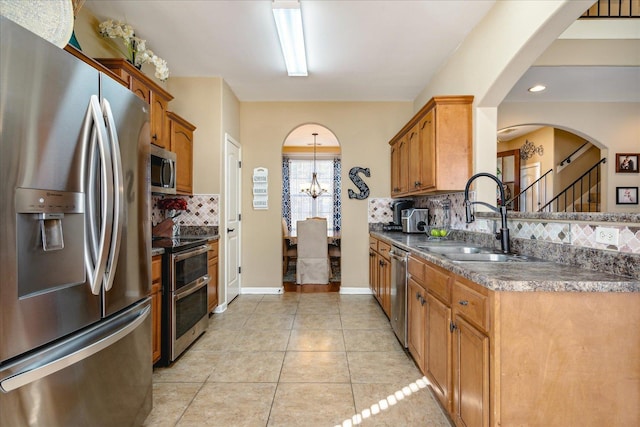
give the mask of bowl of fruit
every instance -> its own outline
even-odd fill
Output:
[[[431,226],[427,228],[426,233],[428,235],[428,239],[431,240],[442,240],[446,239],[448,235],[449,235],[451,230],[447,227],[441,226]]]

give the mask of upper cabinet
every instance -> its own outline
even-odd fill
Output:
[[[193,133],[196,127],[180,116],[172,112],[168,112],[167,116],[169,123],[169,138],[170,144],[168,148],[176,154],[176,189],[179,194],[192,194],[193,190]]]
[[[170,149],[169,132],[169,125],[167,117],[168,104],[173,98],[173,96],[131,64],[124,59],[120,58],[98,58],[97,61],[111,71],[121,80],[125,82],[127,87],[139,97],[150,105],[150,114],[151,142],[156,145],[166,149]]]
[[[447,191],[458,191],[463,190],[468,179],[472,173],[472,108],[473,96],[439,96],[431,99],[402,129],[390,142],[391,148],[391,197],[400,197]]]

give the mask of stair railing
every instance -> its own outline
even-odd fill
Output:
[[[600,166],[607,162],[605,157],[595,164],[588,170],[537,211],[542,212],[576,212],[575,207],[576,202],[582,203],[586,192],[587,200],[588,212],[592,212],[591,205],[592,203],[599,207],[600,203],[600,199],[601,175]],[[596,188],[595,195],[595,200],[591,200],[591,188]]]
[[[520,203],[518,205],[520,211],[527,211],[528,203],[531,202],[531,209],[528,211],[534,212],[539,210],[541,205],[546,202],[547,176],[551,173],[553,173],[553,169],[549,169],[548,171],[513,197],[506,202],[506,206],[514,206],[513,202],[519,199]],[[537,201],[535,200],[534,193],[537,189]],[[536,185],[542,182],[540,188],[536,188]],[[534,207],[534,203],[537,205]]]
[[[585,146],[591,143],[587,142],[583,143],[580,147],[570,154],[563,160],[560,162],[560,166],[563,166],[565,162],[566,163],[568,164],[571,163],[571,158],[577,153]]]

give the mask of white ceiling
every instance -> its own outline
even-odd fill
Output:
[[[456,0],[302,0],[301,4],[309,72],[309,77],[288,77],[281,53],[269,0],[219,0],[215,1],[139,0],[117,1],[87,0],[84,6],[100,20],[110,19],[126,21],[157,55],[167,61],[172,77],[222,76],[241,101],[413,101],[438,69],[494,4],[495,0],[460,1]]]
[[[640,102],[640,68],[628,66],[532,66],[520,79],[505,98],[506,102]],[[533,93],[528,92],[528,89],[537,84],[544,84],[547,89],[541,92]]]
[[[147,46],[168,62],[172,77],[222,76],[241,101],[413,101],[475,25],[485,16],[495,0],[301,0],[309,73],[309,77],[287,77],[269,0],[133,0],[123,1],[87,0],[84,6],[101,21],[109,18],[130,23],[139,37],[147,40]],[[504,102],[609,101],[640,102],[640,69],[637,65],[617,67],[612,64],[585,65],[568,63],[531,67],[505,98]],[[636,38],[640,27],[638,20],[623,20],[629,33],[619,38]],[[548,90],[531,95],[526,89],[537,83],[545,84]],[[566,34],[561,37],[578,39],[593,36],[591,29],[587,34]]]

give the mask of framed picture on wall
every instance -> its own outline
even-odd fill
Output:
[[[616,173],[639,173],[639,168],[638,161],[640,157],[640,153],[616,153]]]
[[[616,187],[616,204],[622,205],[633,204],[638,204],[638,187]]]

